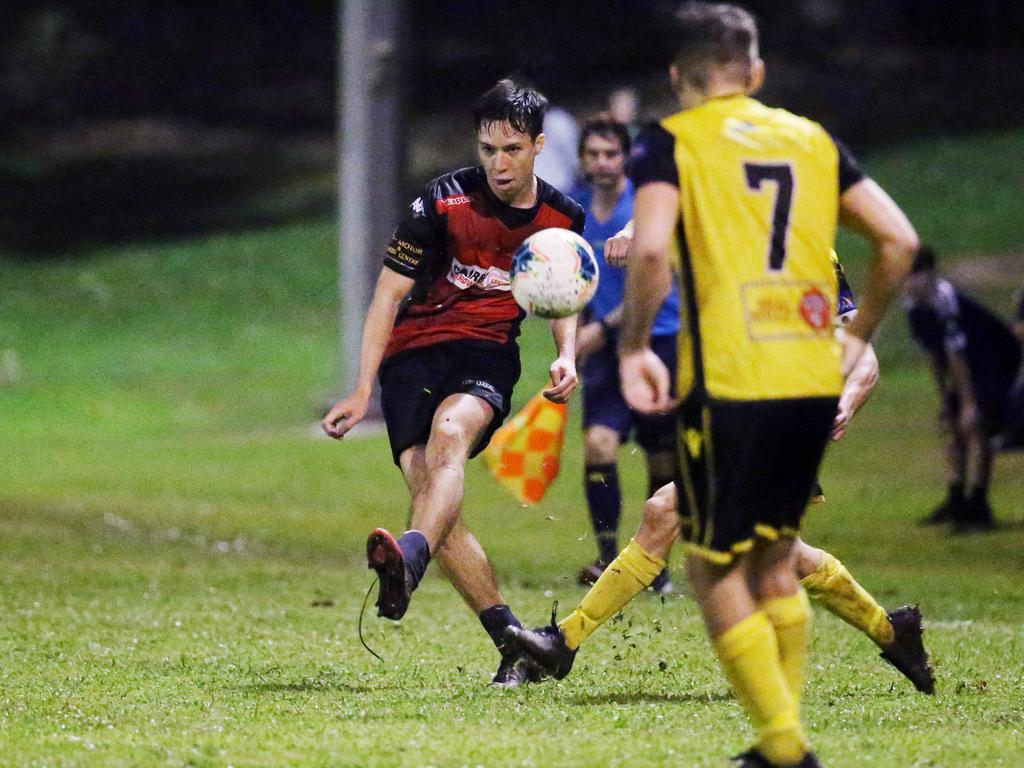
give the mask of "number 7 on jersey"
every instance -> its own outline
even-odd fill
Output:
[[[766,182],[774,182],[776,195],[772,216],[769,251],[769,271],[777,272],[782,270],[786,256],[786,244],[794,183],[792,168],[788,163],[762,163],[747,162],[743,163],[748,189],[759,193]]]

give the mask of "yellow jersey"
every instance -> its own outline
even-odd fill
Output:
[[[682,397],[694,392],[713,399],[747,401],[835,396],[841,392],[840,352],[832,330],[839,302],[837,274],[832,256],[841,190],[863,178],[852,159],[819,124],[781,109],[770,108],[749,97],[738,95],[714,99],[666,118],[640,135],[631,162],[631,174],[637,187],[651,181],[669,181],[679,187],[679,222],[676,246],[682,289],[678,392]]]

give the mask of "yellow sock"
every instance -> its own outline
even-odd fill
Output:
[[[572,614],[558,624],[569,648],[575,649],[603,623],[613,616],[640,592],[648,587],[665,566],[665,561],[648,552],[632,538],[629,543],[607,567]]]
[[[752,721],[758,737],[757,748],[771,763],[782,765],[797,765],[807,751],[807,743],[799,719],[797,705],[791,695],[779,661],[779,654],[775,631],[764,611],[758,611],[727,630],[713,641],[714,649],[739,701]]]
[[[821,603],[831,612],[867,635],[880,647],[885,648],[894,641],[893,629],[885,610],[875,600],[850,574],[843,564],[826,551],[822,565],[813,573],[800,581],[811,598]]]
[[[795,595],[767,600],[762,603],[762,608],[775,630],[779,651],[780,664],[790,692],[799,708],[806,656],[810,633],[811,613],[806,593],[801,588]]]

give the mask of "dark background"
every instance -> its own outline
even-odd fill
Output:
[[[334,208],[337,4],[323,1],[220,2],[214,7],[149,0],[126,3],[97,0],[82,2],[6,2],[0,42],[0,253],[40,259],[107,242],[173,237],[328,213]],[[1019,124],[1024,102],[1024,4],[1015,0],[801,0],[790,2],[746,2],[759,18],[769,81],[761,98],[818,119],[860,153],[913,138],[996,129]],[[604,0],[575,3],[435,0],[406,3],[399,63],[408,108],[404,131],[408,189],[445,166],[466,161],[471,148],[468,109],[476,95],[508,72],[528,76],[556,102],[580,113],[600,106],[613,86],[631,84],[641,89],[644,111],[653,116],[672,107],[665,80],[666,48],[661,32],[676,2]]]

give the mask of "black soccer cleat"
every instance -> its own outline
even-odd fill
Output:
[[[665,596],[672,595],[675,591],[675,587],[671,579],[670,573],[667,567],[662,569],[648,588],[658,595]]]
[[[917,690],[929,695],[934,694],[934,673],[922,641],[922,616],[917,606],[903,606],[887,614],[894,631],[894,640],[880,655],[911,681]]]
[[[920,519],[919,525],[924,526],[934,526],[943,525],[947,523],[953,522],[955,518],[961,515],[965,502],[957,500],[951,497],[947,497],[946,499],[933,509],[931,513]]]
[[[732,758],[733,764],[733,768],[781,768],[781,767],[769,761],[757,749],[752,749]],[[799,763],[791,768],[823,768],[813,753],[808,752]]]
[[[992,510],[987,501],[982,499],[969,499],[953,518],[953,533],[966,534],[977,532],[984,532],[994,530],[996,526]]]
[[[560,680],[566,677],[572,669],[576,653],[566,645],[562,631],[552,621],[551,625],[531,630],[511,626],[505,629],[506,644],[518,654],[529,657],[539,665],[547,676]]]
[[[580,569],[577,579],[578,583],[582,586],[588,586],[594,584],[600,577],[606,568],[606,564],[600,560],[597,560],[584,566]]]
[[[380,584],[377,602],[378,615],[393,620],[401,619],[408,607],[411,593],[407,583],[406,568],[403,554],[397,542],[389,531],[378,527],[368,536],[366,548],[368,567],[377,572]]]
[[[538,662],[531,658],[514,652],[507,654],[503,654],[500,665],[491,683],[494,687],[506,689],[516,688],[524,684],[541,682],[547,677]]]

